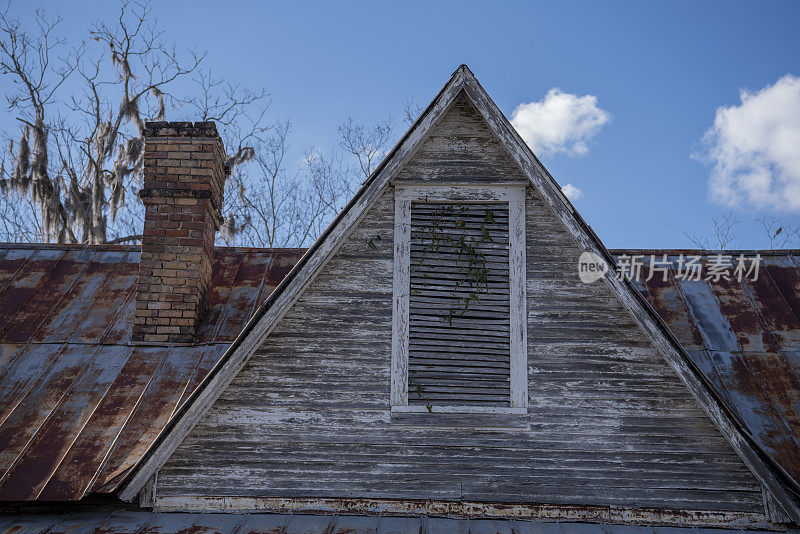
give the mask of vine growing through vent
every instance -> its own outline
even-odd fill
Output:
[[[481,251],[482,245],[494,242],[486,225],[495,223],[494,214],[491,209],[487,209],[480,227],[480,237],[476,238],[467,234],[466,217],[467,205],[460,204],[448,204],[439,208],[434,212],[430,226],[412,234],[412,238],[418,238],[424,252],[437,253],[443,248],[451,248],[457,252],[455,264],[463,277],[457,279],[452,294],[456,301],[456,305],[449,308],[446,315],[442,319],[452,325],[453,318],[464,315],[473,303],[479,301],[481,297],[488,289],[488,280],[489,270],[486,264],[485,254]],[[452,221],[452,225],[461,233],[443,230],[443,224],[447,221]],[[425,272],[423,287],[427,287],[430,276]],[[463,287],[468,287],[467,295],[459,295],[459,290]],[[421,257],[417,263],[421,268],[424,264],[425,258]]]
[[[451,295],[455,301],[455,305],[449,307],[442,319],[452,325],[453,318],[467,313],[473,303],[478,302],[483,294],[488,290],[488,280],[489,270],[486,263],[486,257],[482,250],[486,244],[494,242],[487,225],[495,223],[493,210],[487,208],[480,226],[478,237],[469,235],[467,224],[468,206],[460,203],[439,206],[433,213],[431,223],[425,227],[412,232],[412,239],[417,239],[424,254],[416,261],[421,271],[425,261],[425,253],[436,254],[443,249],[457,252],[455,265],[461,276],[456,279]],[[421,384],[415,378],[413,370],[409,369],[408,376],[409,391],[413,391],[419,399],[424,402],[428,412],[432,412],[432,403]],[[431,276],[423,271],[422,287],[428,287]],[[465,287],[469,289],[466,295],[461,294],[460,290]],[[412,294],[419,294],[419,290],[412,290]]]

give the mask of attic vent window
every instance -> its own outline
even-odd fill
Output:
[[[525,413],[527,405],[527,362],[525,345],[524,230],[524,188],[520,186],[464,186],[455,187],[425,186],[397,187],[395,213],[395,255],[391,410],[403,412],[474,412]]]

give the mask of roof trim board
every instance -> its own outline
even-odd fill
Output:
[[[560,221],[581,247],[604,258],[612,266],[616,261],[566,198],[557,183],[522,139],[466,66],[462,65],[453,74],[440,92],[342,211],[258,310],[204,381],[158,437],[140,462],[131,472],[119,495],[124,500],[132,500],[210,408],[320,270],[335,253],[346,237],[390,183],[394,175],[419,148],[429,131],[444,114],[462,91],[469,97],[500,142],[526,174]],[[719,429],[755,476],[768,490],[794,521],[800,522],[800,509],[785,485],[773,469],[775,465],[757,447],[721,401],[660,317],[630,282],[617,280],[613,269],[605,274],[605,281]]]

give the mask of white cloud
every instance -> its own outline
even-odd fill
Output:
[[[597,134],[603,126],[611,120],[611,114],[597,106],[597,96],[589,95],[579,96],[565,92],[553,87],[541,101],[520,104],[512,113],[511,121],[527,144],[539,154],[565,152],[571,155],[584,153],[588,151],[587,141]]]
[[[774,84],[754,93],[746,90],[740,91],[741,105],[717,108],[713,126],[704,135],[705,155],[713,165],[709,185],[711,199],[722,204],[735,207],[747,204],[760,208],[768,208],[786,211],[800,211],[800,78],[786,74]]]
[[[583,196],[583,191],[577,187],[569,183],[568,183],[561,187],[562,191],[566,197],[572,201],[580,200]]]

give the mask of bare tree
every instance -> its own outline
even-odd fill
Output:
[[[774,217],[763,216],[755,220],[761,225],[767,240],[770,250],[789,248],[798,237],[800,231],[800,227],[789,227],[780,220]]]
[[[228,182],[236,189],[235,195],[228,195],[228,217],[224,234],[225,242],[259,246],[272,246],[306,245],[316,239],[354,193],[357,188],[375,169],[396,136],[390,119],[366,127],[349,117],[339,126],[339,150],[326,153],[314,147],[307,148],[298,168],[293,173],[287,168],[285,160],[288,148],[289,121],[277,123],[266,141],[258,145],[253,163],[242,167],[242,172],[234,172]],[[409,114],[418,113],[417,108],[406,104]]]
[[[737,218],[733,213],[729,211],[713,219],[713,230],[715,242],[719,250],[726,250],[730,248],[738,236],[735,233],[736,226],[739,222]]]
[[[41,12],[35,12],[36,27],[30,31],[9,16],[8,9],[0,15],[0,67],[5,77],[13,81],[15,90],[8,98],[9,108],[17,111],[22,126],[9,153],[13,168],[1,168],[2,210],[7,213],[33,208],[33,212],[5,218],[4,238],[79,243],[125,242],[138,239],[137,229],[141,228],[142,206],[138,199],[143,161],[142,133],[145,120],[164,120],[168,109],[186,105],[196,119],[214,120],[230,131],[226,137],[236,143],[228,148],[229,164],[238,164],[252,157],[255,150],[246,143],[259,141],[268,127],[264,118],[267,103],[265,91],[249,91],[216,81],[197,71],[205,55],[194,52],[181,53],[165,42],[148,3],[124,1],[114,23],[96,22],[89,28],[87,41],[71,48],[65,40],[55,37],[61,19],[49,19]],[[200,89],[193,97],[183,98],[172,93],[178,85],[194,76]],[[73,78],[69,85],[80,87],[72,94],[61,94],[67,79]]]
[[[264,247],[304,246],[317,237],[341,208],[352,192],[347,175],[329,159],[312,149],[307,151],[298,170],[293,173],[287,170],[285,161],[288,148],[289,121],[281,121],[271,131],[269,137],[259,144],[253,160],[245,167],[235,169],[228,181],[228,189],[233,190],[226,197],[228,217],[223,228],[223,237],[228,244],[241,244]]]
[[[700,235],[696,234],[690,234],[684,229],[683,234],[692,244],[695,248],[702,250],[707,250],[711,249],[710,242],[707,236]]]
[[[387,147],[393,136],[393,130],[391,118],[367,128],[350,117],[339,126],[339,146],[348,154],[354,157],[358,168],[364,179],[368,177],[387,153]]]
[[[290,125],[288,121],[278,123],[265,141],[258,144],[253,162],[232,173],[229,183],[236,193],[227,195],[228,212],[223,238],[230,244],[277,247],[307,245],[318,237],[354,193],[358,186],[370,175],[387,152],[387,148],[395,136],[390,118],[367,127],[348,118],[338,128],[340,151],[324,152],[314,147],[307,148],[294,173],[286,167],[286,158]]]
[[[719,216],[712,219],[712,234],[710,237],[701,235],[691,234],[684,230],[683,234],[698,248],[704,250],[714,249],[719,250],[727,250],[731,248],[737,237],[735,229],[739,222],[734,213],[729,211],[724,213]]]
[[[201,70],[205,55],[191,51],[182,54],[166,42],[147,1],[124,0],[116,20],[91,24],[85,40],[74,46],[57,35],[61,20],[36,11],[33,26],[26,27],[9,15],[10,7],[0,14],[0,70],[13,89],[6,101],[21,125],[18,131],[5,133],[11,147],[0,163],[0,239],[10,241],[53,241],[65,243],[113,243],[138,241],[143,221],[143,207],[137,195],[142,183],[143,152],[142,133],[145,120],[162,120],[177,109],[192,120],[215,121],[225,144],[231,176],[226,183],[221,236],[227,244],[274,247],[306,245],[320,234],[361,183],[374,170],[395,137],[391,118],[368,127],[347,118],[338,129],[338,148],[327,154],[311,146],[298,164],[286,165],[290,121],[271,122],[266,115],[271,101],[265,89],[252,90]],[[405,122],[411,124],[421,110],[414,100],[405,100]],[[188,95],[176,93],[189,87]]]
[[[21,132],[16,149],[12,140],[9,144],[9,155],[13,163],[12,169],[7,171],[4,158],[0,180],[0,188],[4,192],[12,191],[20,195],[27,195],[41,211],[41,215],[33,227],[42,232],[51,235],[59,232],[59,227],[67,230],[69,216],[60,200],[61,184],[59,180],[51,180],[48,162],[48,137],[51,125],[46,123],[46,115],[53,102],[55,93],[76,69],[83,50],[57,57],[65,46],[65,41],[54,34],[61,19],[49,19],[40,11],[36,11],[34,18],[38,31],[35,37],[22,30],[19,21],[9,19],[10,4],[0,16],[0,69],[3,75],[11,75],[14,79],[14,89],[6,98],[9,108],[22,111],[17,119],[21,124]],[[16,220],[29,218],[18,211],[23,207],[19,205],[10,210],[4,209],[4,224],[13,228]],[[30,232],[30,225],[25,232],[19,232],[23,236]],[[16,211],[12,218],[7,215]]]
[[[418,103],[414,97],[406,97],[403,101],[403,121],[406,126],[411,126],[415,122],[424,109]]]

